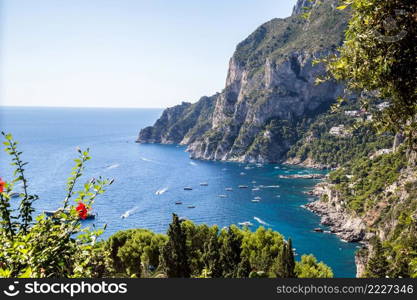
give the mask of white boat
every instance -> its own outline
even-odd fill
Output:
[[[254,199],[250,201],[256,203],[260,202],[260,200],[258,199]]]
[[[245,176],[247,174],[243,172],[240,173],[241,176]]]
[[[240,190],[241,189],[245,189],[249,187],[246,185],[239,185]]]
[[[225,188],[226,191],[233,191],[233,188],[229,187]]]
[[[255,196],[257,197],[254,197],[254,199],[259,200],[263,199],[259,196]]]
[[[238,223],[238,225],[243,226],[250,227],[248,226],[253,226],[253,224],[251,222],[247,221],[243,222]]]
[[[253,188],[252,191],[257,191],[261,190],[257,187],[255,188]]]
[[[200,186],[208,186],[208,183],[207,182],[204,182],[200,183]]]

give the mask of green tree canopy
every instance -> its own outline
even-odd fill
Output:
[[[332,278],[333,274],[332,270],[326,265],[322,262],[318,262],[316,258],[312,255],[303,255],[300,262],[297,262],[295,268],[295,272],[298,278]]]
[[[339,55],[332,55],[325,60],[330,75],[335,79],[345,81],[349,90],[360,93],[363,106],[369,110],[376,101],[388,101],[389,107],[381,111],[376,110],[376,125],[382,131],[390,130],[396,133],[401,133],[408,137],[408,142],[413,146],[417,146],[417,124],[416,120],[417,104],[417,2],[413,0],[343,0],[341,6],[337,9],[344,9],[349,7],[352,15],[345,36],[344,44],[339,48]]]

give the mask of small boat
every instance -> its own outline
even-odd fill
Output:
[[[200,183],[200,186],[208,186],[208,183],[206,182],[202,182],[204,183]]]
[[[323,229],[321,228],[314,228],[313,230],[316,232],[323,232]]]
[[[184,187],[184,190],[189,191],[193,190],[192,187]]]
[[[251,202],[257,203],[260,202],[260,199],[255,199],[251,200]]]
[[[247,174],[243,172],[240,173],[241,176],[245,176]]]
[[[256,181],[252,181],[252,184],[256,184]]]
[[[249,187],[246,185],[239,185],[239,188],[242,189],[246,189]]]
[[[18,198],[20,195],[20,193],[16,192],[12,192],[10,195],[11,198]]]
[[[253,226],[253,224],[251,222],[247,221],[243,222],[238,223],[238,225],[243,226],[250,227],[248,226]]]
[[[51,211],[44,211],[45,215],[51,217],[52,217],[57,213],[61,211],[62,213],[62,209],[57,209],[59,210]],[[94,213],[88,212],[86,219],[87,220],[95,219],[96,215]],[[65,210],[65,213],[69,213],[69,211],[67,210]]]
[[[228,196],[226,195],[218,195],[219,198],[228,198]]]
[[[259,191],[260,190],[257,186],[256,188],[252,188],[252,191]]]
[[[225,188],[226,191],[233,191],[233,188],[229,187]]]
[[[254,199],[259,200],[263,199],[259,196],[255,196],[257,197],[254,197]]]
[[[179,201],[178,201],[174,203],[177,205],[181,205],[183,203]]]
[[[187,207],[191,209],[195,208],[195,206],[191,205]]]

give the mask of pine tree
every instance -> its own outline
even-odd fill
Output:
[[[279,255],[275,264],[275,269],[274,271],[276,276],[280,278],[294,278],[296,277],[295,270],[295,263],[294,256],[292,248],[292,242],[289,238],[288,242],[284,242],[281,253]]]
[[[373,278],[385,278],[387,274],[388,268],[388,263],[386,259],[384,254],[384,250],[380,241],[379,238],[376,238],[373,247],[373,254],[370,258],[367,264],[366,269],[366,277]]]
[[[191,273],[190,267],[188,262],[188,258],[186,244],[186,235],[181,226],[181,222],[176,214],[173,214],[173,220],[169,227],[167,234],[168,236],[168,240],[167,244],[163,247],[161,255],[162,260],[164,268],[168,277],[181,278],[186,278],[190,277]]]
[[[206,242],[204,246],[205,251],[203,256],[203,260],[205,265],[205,268],[210,271],[211,277],[216,278],[218,278],[222,276],[222,271],[220,263],[220,255],[219,248],[220,248],[218,240],[217,234],[214,234],[210,237],[209,241]]]
[[[225,236],[221,247],[220,254],[220,259],[221,265],[223,272],[223,277],[228,278],[235,278],[237,275],[237,269],[241,259],[241,248],[242,240],[240,236],[230,227],[227,232]]]
[[[294,278],[296,277],[295,270],[295,262],[291,238],[288,239],[287,258],[287,270],[288,278]]]
[[[237,273],[237,277],[240,278],[248,278],[250,273],[251,273],[251,267],[250,262],[247,256],[245,254],[242,258],[242,259],[238,266]]]

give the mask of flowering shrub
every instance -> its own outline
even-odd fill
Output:
[[[86,219],[88,215],[88,211],[84,203],[80,202],[79,202],[78,206],[75,208],[78,213],[79,218],[83,219],[84,220]]]
[[[103,275],[102,256],[104,256],[103,250],[95,244],[97,237],[101,235],[105,228],[95,229],[81,227],[81,220],[86,219],[96,197],[105,192],[105,187],[112,184],[112,180],[99,178],[89,180],[79,192],[74,191],[77,181],[83,174],[85,163],[90,159],[89,152],[78,149],[79,157],[74,160],[75,165],[67,182],[67,192],[62,207],[50,216],[41,214],[34,217],[35,213],[33,202],[38,200],[38,196],[29,193],[29,185],[24,173],[26,164],[20,159],[22,152],[17,151],[17,143],[10,134],[1,133],[5,138],[5,149],[12,159],[11,165],[15,167],[14,178],[10,180],[0,179],[0,277],[94,277]],[[18,184],[22,186],[22,190],[17,196],[13,189]],[[69,204],[73,197],[78,206]],[[11,203],[16,200],[20,203]]]

